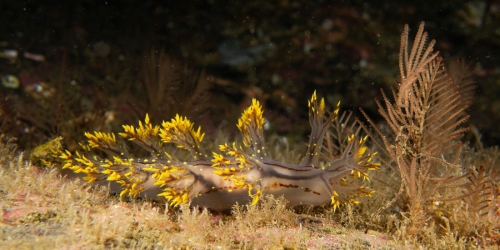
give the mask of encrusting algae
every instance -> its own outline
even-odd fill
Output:
[[[206,153],[201,145],[205,134],[201,132],[201,128],[195,129],[193,123],[186,118],[178,115],[169,122],[163,122],[161,126],[151,124],[148,114],[138,126],[124,125],[124,131],[120,136],[139,145],[152,155],[148,158],[140,159],[131,157],[125,148],[118,143],[114,133],[95,132],[85,134],[88,139],[87,144],[81,144],[85,153],[64,151],[59,151],[55,154],[64,161],[63,168],[68,168],[77,173],[85,174],[84,179],[90,183],[108,181],[120,184],[122,188],[120,195],[143,196],[154,198],[163,197],[173,206],[189,203],[210,208],[216,211],[228,210],[235,204],[256,204],[263,195],[270,194],[277,196],[284,196],[290,206],[303,205],[320,205],[330,202],[336,210],[343,203],[358,204],[356,197],[371,195],[374,191],[367,187],[350,183],[352,179],[368,180],[367,170],[377,170],[381,164],[373,162],[373,156],[377,153],[369,153],[364,145],[367,138],[358,138],[353,134],[348,135],[344,151],[333,160],[324,160],[321,153],[326,134],[338,116],[339,103],[331,113],[326,111],[324,99],[318,101],[315,92],[309,101],[309,118],[312,129],[306,156],[300,164],[296,165],[284,163],[271,159],[266,152],[263,128],[264,122],[262,105],[254,98],[250,107],[246,109],[238,121],[237,126],[243,137],[243,145],[239,145],[235,142],[219,145],[219,152]],[[191,159],[183,161],[168,153],[164,146],[169,143],[174,144],[179,148],[189,151]],[[95,149],[104,151],[108,157],[102,158],[90,152]]]

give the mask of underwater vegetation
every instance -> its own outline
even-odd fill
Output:
[[[384,131],[372,121],[366,113],[362,112],[371,127],[363,126],[365,131],[369,134],[377,148],[384,156],[379,159],[389,175],[383,174],[377,178],[393,190],[394,198],[380,209],[386,209],[400,200],[400,205],[409,221],[407,232],[412,235],[421,235],[424,227],[430,223],[439,223],[434,220],[446,221],[446,231],[459,235],[469,235],[482,236],[497,233],[498,217],[498,188],[494,181],[488,177],[484,167],[490,168],[494,166],[467,165],[461,161],[463,146],[460,140],[468,129],[460,126],[469,118],[465,111],[474,92],[473,83],[470,79],[467,66],[463,61],[456,61],[454,66],[447,72],[438,53],[433,51],[435,39],[427,43],[428,36],[424,29],[424,23],[421,23],[411,47],[409,45],[409,28],[407,24],[401,37],[401,46],[399,54],[399,66],[400,74],[397,89],[392,89],[393,101],[382,91],[383,101],[376,101],[380,113],[386,122]],[[457,212],[469,220],[469,225],[457,226],[457,217],[449,218],[451,214],[448,206],[443,212],[442,206],[454,200],[461,202],[464,210]]]
[[[87,143],[80,143],[81,151],[63,150],[59,137],[37,149],[35,159],[44,158],[49,150],[52,156],[39,160],[49,166],[57,166],[81,174],[88,183],[112,183],[111,188],[117,188],[121,199],[130,196],[134,202],[146,202],[133,197],[144,197],[167,202],[165,213],[173,210],[177,212],[180,231],[191,237],[173,242],[154,242],[160,246],[203,247],[202,242],[229,247],[251,248],[262,247],[240,239],[231,241],[219,229],[226,223],[231,224],[236,232],[241,228],[250,231],[256,228],[270,228],[287,230],[296,240],[282,236],[275,246],[283,248],[309,248],[308,238],[317,237],[311,232],[305,236],[300,231],[305,220],[316,221],[308,217],[299,216],[299,229],[289,224],[294,215],[290,207],[296,207],[298,212],[306,205],[321,206],[304,212],[323,213],[336,218],[352,230],[364,229],[368,232],[385,232],[393,235],[391,239],[406,247],[453,248],[487,248],[498,244],[498,181],[495,167],[500,154],[497,149],[470,148],[459,141],[468,129],[462,125],[468,118],[466,111],[474,92],[468,66],[462,60],[454,59],[446,69],[438,52],[434,51],[435,40],[429,41],[422,22],[412,42],[409,33],[409,25],[405,26],[401,38],[398,82],[391,90],[392,98],[382,90],[382,100],[376,100],[379,113],[386,122],[375,123],[369,114],[361,110],[364,117],[352,121],[347,113],[340,114],[340,103],[332,111],[328,111],[324,99],[319,99],[315,91],[308,101],[310,133],[305,155],[301,161],[293,162],[293,158],[282,157],[276,161],[264,136],[265,115],[260,102],[255,98],[243,112],[236,125],[241,134],[241,139],[219,143],[207,141],[202,130],[185,116],[177,114],[171,120],[155,124],[148,114],[137,126],[123,124],[123,132],[117,134],[109,132],[86,132]],[[217,224],[209,220],[209,211],[231,210],[235,218],[233,224],[221,220]],[[158,212],[143,206],[142,211],[134,211],[140,218],[143,213],[155,218],[147,223],[160,222],[172,229],[172,221],[159,218]],[[109,237],[97,241],[113,247],[135,247],[138,243]],[[17,175],[29,176],[25,170],[10,168],[1,173],[6,178],[16,179]],[[38,213],[39,221],[50,221],[57,213]],[[139,157],[135,151],[131,153],[129,144],[139,146],[145,153]],[[87,189],[89,193],[102,191],[95,187]],[[34,183],[41,182],[31,177],[24,177]],[[252,216],[260,208],[262,213],[257,216]],[[93,203],[98,199],[86,197]],[[334,229],[324,232],[330,236]],[[248,234],[244,238],[257,239]],[[240,222],[242,217],[251,222]]]

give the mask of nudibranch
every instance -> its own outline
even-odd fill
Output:
[[[219,152],[206,153],[201,145],[204,135],[199,126],[196,130],[193,123],[186,118],[178,115],[170,121],[157,125],[151,124],[148,114],[138,126],[124,125],[124,132],[120,136],[139,145],[150,153],[149,157],[140,159],[134,158],[129,154],[123,144],[118,143],[114,133],[95,132],[85,134],[88,139],[87,144],[80,144],[86,153],[64,151],[59,152],[59,157],[63,159],[63,167],[85,175],[84,179],[89,182],[108,181],[118,183],[121,187],[120,196],[127,195],[134,196],[163,197],[173,206],[190,203],[218,211],[227,210],[236,204],[257,204],[262,195],[269,194],[285,197],[290,206],[332,204],[334,209],[345,203],[357,203],[356,197],[372,195],[373,191],[365,186],[353,184],[368,180],[368,171],[379,168],[379,163],[373,162],[374,153],[368,153],[365,145],[366,137],[358,139],[352,134],[347,135],[343,151],[336,158],[324,159],[322,151],[325,137],[339,114],[339,103],[331,113],[326,111],[324,98],[318,102],[315,91],[308,103],[311,131],[307,152],[302,162],[297,165],[284,163],[271,159],[266,152],[263,127],[265,122],[262,107],[255,98],[236,123],[243,137],[243,146],[236,143],[225,143],[219,146]],[[190,160],[181,160],[166,151],[166,144],[173,144],[189,152]],[[106,152],[106,159],[90,153],[94,148]]]

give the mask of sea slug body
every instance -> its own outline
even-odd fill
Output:
[[[216,211],[229,210],[234,204],[257,204],[262,195],[267,194],[282,196],[288,201],[290,206],[301,205],[318,205],[331,203],[334,209],[345,203],[357,203],[355,197],[372,195],[373,191],[365,186],[352,184],[347,180],[368,179],[367,171],[378,169],[381,164],[373,162],[374,153],[368,153],[365,143],[367,137],[358,139],[352,134],[347,136],[343,152],[333,160],[321,159],[322,148],[326,135],[339,114],[339,104],[328,116],[323,98],[318,102],[315,91],[309,102],[309,120],[312,128],[306,156],[301,163],[297,165],[284,163],[271,159],[266,152],[263,129],[264,121],[262,108],[259,102],[254,99],[250,107],[244,111],[237,125],[243,137],[243,145],[225,143],[219,146],[219,152],[213,152],[210,157],[201,146],[204,135],[199,127],[196,131],[193,123],[186,118],[178,115],[169,122],[163,122],[161,126],[151,124],[148,114],[138,127],[123,125],[125,132],[118,135],[139,145],[152,154],[148,159],[133,159],[117,141],[115,134],[102,132],[86,133],[88,144],[81,144],[86,153],[63,151],[58,152],[58,157],[64,160],[63,168],[68,168],[77,173],[85,173],[84,179],[90,182],[110,181],[120,184],[122,188],[120,195],[163,197],[173,206],[189,203],[210,208]],[[172,143],[190,152],[191,160],[181,161],[164,150],[166,143]],[[106,152],[108,158],[101,158],[90,153],[94,148]]]

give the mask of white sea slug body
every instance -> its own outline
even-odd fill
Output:
[[[196,131],[193,124],[186,118],[178,115],[169,122],[163,122],[161,127],[150,123],[148,115],[137,127],[124,125],[125,132],[121,136],[140,145],[152,154],[148,159],[132,159],[117,142],[115,134],[102,132],[86,133],[89,142],[82,147],[87,151],[98,149],[105,151],[109,156],[105,159],[80,153],[60,152],[59,157],[65,160],[64,168],[69,168],[78,173],[86,173],[84,179],[91,182],[108,180],[120,184],[122,188],[120,195],[163,197],[172,205],[191,203],[219,211],[230,209],[235,204],[256,204],[262,195],[267,194],[285,197],[290,206],[301,205],[320,205],[330,202],[336,209],[340,204],[348,202],[356,203],[355,196],[369,196],[374,192],[365,186],[348,184],[347,178],[355,179],[359,178],[368,179],[367,170],[377,169],[380,164],[371,162],[375,153],[366,154],[365,139],[356,140],[354,135],[350,135],[340,156],[333,160],[320,159],[323,142],[328,131],[337,118],[339,105],[327,117],[323,98],[319,103],[314,92],[309,102],[310,123],[312,127],[307,153],[303,161],[298,165],[282,163],[269,158],[266,152],[263,129],[264,121],[262,108],[258,101],[254,99],[250,107],[244,111],[237,125],[243,136],[243,145],[225,143],[219,146],[220,152],[212,152],[212,156],[207,155],[201,146],[204,135],[199,127]],[[191,152],[192,160],[181,161],[164,150],[165,143],[172,143]]]

